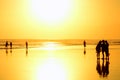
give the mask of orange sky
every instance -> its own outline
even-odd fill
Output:
[[[118,0],[0,0],[0,39],[120,39],[120,1]]]

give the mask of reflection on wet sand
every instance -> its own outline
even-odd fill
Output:
[[[86,53],[86,48],[84,46],[84,56]]]
[[[109,60],[107,60],[103,58],[104,59],[97,59],[97,64],[96,69],[98,73],[100,76],[101,77],[107,77],[109,73]],[[102,63],[101,64],[101,62],[102,62]]]
[[[26,56],[28,56],[28,49],[26,49]]]
[[[8,55],[8,48],[6,48],[6,55]]]

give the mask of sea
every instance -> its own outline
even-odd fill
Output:
[[[109,52],[110,54],[109,59],[103,58],[102,57],[102,53],[100,53],[100,58],[98,59],[97,60],[96,46],[100,40],[98,39],[74,39],[54,40],[50,40],[30,39],[0,39],[0,80],[120,80],[120,39],[109,39],[107,40],[109,44]],[[86,47],[83,46],[83,42],[86,41]],[[5,46],[6,42],[8,42],[8,46],[7,47]],[[10,42],[12,42],[12,47],[10,47]],[[26,46],[26,41],[28,44],[28,49]]]

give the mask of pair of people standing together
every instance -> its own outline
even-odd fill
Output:
[[[106,54],[106,58],[109,58],[109,44],[106,40],[102,40],[101,42],[100,40],[96,47],[97,56],[99,59],[100,55],[101,50],[102,51],[103,59],[104,57],[104,52]]]

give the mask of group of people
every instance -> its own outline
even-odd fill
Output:
[[[12,43],[11,41],[10,44],[9,43],[8,41],[6,41],[5,46],[7,49],[8,47],[10,45],[10,49],[12,49]],[[28,49],[28,42],[24,43],[26,44],[26,49]]]
[[[7,40],[5,46],[7,49],[9,44]],[[12,42],[10,42],[10,47],[12,50]]]
[[[8,49],[10,49],[10,53],[12,53],[12,49],[16,47],[13,47],[13,46],[12,42],[6,41],[5,44],[6,54],[8,54]],[[28,53],[28,42],[25,43],[26,47],[26,56]]]
[[[101,51],[104,59],[104,52],[106,54],[106,58],[109,58],[109,42],[108,44],[107,40],[101,40],[103,41],[100,40],[96,47],[97,57],[100,58],[100,53]]]

